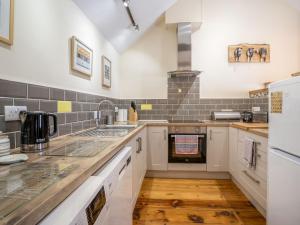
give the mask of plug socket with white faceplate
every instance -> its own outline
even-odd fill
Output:
[[[5,116],[5,121],[16,121],[20,120],[19,115],[21,111],[27,111],[27,106],[4,106]]]

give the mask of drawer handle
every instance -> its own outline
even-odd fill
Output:
[[[261,181],[257,180],[251,176],[248,172],[244,170],[243,173],[249,178],[253,181],[258,184],[260,184],[260,182]]]

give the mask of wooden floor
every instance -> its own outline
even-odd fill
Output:
[[[226,224],[261,225],[265,225],[266,221],[256,209],[252,205],[238,188],[229,180],[208,180],[186,179],[158,179],[146,178],[144,182],[133,216],[133,225],[183,225],[200,224],[221,225]]]

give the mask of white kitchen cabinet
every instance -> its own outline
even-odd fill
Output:
[[[238,176],[238,162],[239,164],[238,155],[238,136],[239,130],[236,128],[229,127],[229,171],[231,175],[235,178]]]
[[[246,131],[239,130],[238,135],[238,148],[237,154],[238,164],[237,168],[238,176],[233,178],[239,183],[237,184],[241,185],[246,192],[255,202],[253,202],[255,206],[259,205],[258,208],[263,215],[265,214],[266,205],[267,189],[267,153],[268,139],[251,133]],[[256,168],[249,168],[243,158],[244,157],[245,139],[251,139],[257,143],[257,149]]]
[[[127,145],[132,147],[132,191],[133,195],[132,204],[132,209],[134,209],[137,200],[142,184],[146,172],[147,166],[147,130],[146,128],[141,131],[133,138],[131,140]]]
[[[148,155],[147,160],[148,170],[152,170],[165,171],[167,170],[168,162],[168,139],[167,135],[168,131],[167,127],[148,127]]]
[[[212,172],[224,172],[228,171],[228,157],[229,153],[228,148],[228,127],[208,127],[207,130],[208,134],[207,143],[207,171]]]

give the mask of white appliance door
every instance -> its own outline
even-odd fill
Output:
[[[300,144],[299,146],[300,136],[300,77],[292,78],[288,80],[275,83],[270,85],[270,109],[269,120],[270,124],[269,135],[269,146],[277,148],[297,156],[300,156]],[[274,105],[278,103],[278,98],[272,98],[272,94],[277,93],[282,94],[282,112],[272,113],[272,104]]]
[[[268,225],[300,225],[300,158],[292,156],[283,152],[274,149],[270,149],[269,160],[268,165],[268,192],[267,221]]]
[[[109,225],[131,225],[132,223],[132,169],[132,165],[131,158],[130,156],[118,172],[118,182],[112,194],[110,201],[109,215],[107,216],[109,217],[108,222]]]

